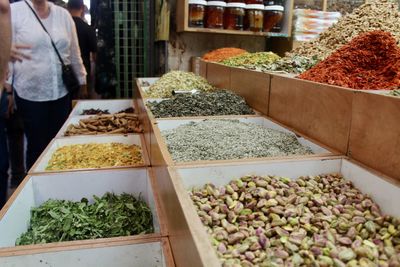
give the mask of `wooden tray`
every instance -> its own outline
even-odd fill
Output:
[[[51,174],[44,174],[27,176],[0,212],[0,255],[6,252],[23,251],[34,249],[70,246],[74,246],[82,244],[94,244],[104,242],[123,240],[132,240],[155,237],[166,236],[167,231],[164,223],[164,219],[160,216],[160,206],[159,199],[154,189],[155,179],[150,171],[145,168],[132,168],[128,169],[78,172]],[[94,195],[101,197],[107,192],[112,192],[116,194],[128,193],[137,196],[141,196],[151,209],[153,216],[153,224],[155,232],[151,234],[99,239],[76,241],[72,241],[24,246],[15,246],[15,242],[18,237],[27,230],[31,216],[30,211],[32,207],[37,207],[49,199],[58,199],[76,201],[80,201],[84,196],[90,201]]]
[[[169,186],[173,188],[163,188],[164,191],[177,192],[176,197],[165,194],[162,200],[174,212],[166,215],[167,222],[170,227],[169,235],[174,256],[177,266],[199,266],[216,267],[221,265],[212,246],[208,235],[197,214],[187,191],[194,187],[198,188],[208,183],[212,183],[216,185],[222,185],[241,176],[252,174],[259,175],[278,175],[294,179],[306,175],[315,175],[327,173],[341,173],[364,193],[371,195],[376,203],[380,205],[383,212],[396,216],[400,216],[400,209],[398,205],[400,201],[400,185],[389,178],[361,167],[357,164],[344,158],[315,158],[311,159],[284,160],[271,162],[257,162],[238,164],[231,163],[197,166],[169,167],[170,183],[164,182],[164,186]]]
[[[45,170],[51,157],[56,150],[60,147],[67,145],[79,144],[94,143],[111,143],[113,142],[126,144],[130,145],[135,144],[140,146],[144,163],[139,165],[131,166],[113,167],[101,168],[104,169],[117,169],[131,167],[142,167],[150,165],[147,152],[145,145],[144,136],[137,134],[133,134],[131,135],[125,135],[83,136],[65,137],[53,139],[29,171],[28,174],[37,173],[43,173],[66,172],[88,170],[98,170],[97,168],[89,169],[77,169],[67,170],[47,171]]]
[[[79,100],[75,106],[70,114],[70,116],[80,116],[85,109],[95,109],[108,110],[110,114],[113,114],[119,112],[128,108],[133,108],[135,109],[135,113],[137,113],[137,109],[134,104],[133,100],[125,99],[118,99],[116,100]]]

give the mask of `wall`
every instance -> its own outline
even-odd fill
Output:
[[[169,1],[171,8],[171,16],[170,39],[168,45],[168,70],[179,70],[190,71],[191,62],[190,61],[192,57],[201,56],[205,53],[216,48],[227,47],[236,47],[248,50],[249,52],[264,51],[266,46],[266,37],[248,36],[243,36],[220,34],[196,33],[176,33],[176,0],[171,0]]]

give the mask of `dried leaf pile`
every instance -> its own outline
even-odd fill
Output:
[[[92,109],[84,109],[80,115],[95,115],[110,114],[108,110],[104,110],[91,108]]]
[[[168,130],[162,132],[174,161],[179,162],[206,160],[221,160],[251,158],[274,157],[293,155],[307,155],[313,153],[311,149],[302,145],[298,140],[294,134],[284,132],[264,127],[254,123],[247,123],[236,120],[206,120],[198,122],[191,122],[180,126],[174,129]]]
[[[247,51],[242,49],[236,48],[221,48],[209,52],[202,56],[203,60],[214,62],[219,62],[230,58],[236,56],[246,53],[247,53]]]
[[[280,58],[279,56],[272,52],[257,52],[255,53],[248,53],[244,54],[234,57],[232,57],[221,62],[221,64],[234,67],[240,67],[254,70],[258,70],[276,61]]]
[[[145,234],[154,232],[153,226],[152,213],[150,209],[145,202],[141,199],[128,194],[117,195],[110,193],[106,193],[102,198],[94,196],[94,204],[89,204],[88,200],[85,198],[79,202],[75,202],[63,200],[48,200],[40,206],[32,209],[29,230],[16,240],[16,245],[25,245],[56,242],[79,240],[125,236]]]
[[[373,267],[371,266],[390,267],[400,266],[400,219],[384,215],[370,197],[363,194],[339,174],[301,177],[295,180],[274,176],[246,176],[219,187],[209,184],[191,191],[190,195],[200,217],[210,236],[213,245],[224,267],[241,266],[245,267],[258,266],[262,267],[297,266]]]
[[[254,111],[248,106],[243,98],[230,91],[222,90],[218,90],[214,92],[194,94],[178,94],[173,98],[164,100],[160,102],[150,102],[147,104],[156,118],[172,117],[193,116],[242,115],[254,114]]]
[[[396,39],[389,33],[381,31],[372,31],[374,32],[365,33],[355,38],[348,44],[343,46],[327,58],[309,70],[301,74],[299,78],[307,80],[356,89],[368,90],[385,89],[395,89],[400,87],[400,49],[397,45]]]
[[[120,143],[91,143],[87,144],[68,145],[58,148],[54,153],[51,158],[46,169],[48,171],[77,169],[96,168],[118,167],[125,166],[133,166],[143,164],[142,152],[140,147],[136,145],[128,145]]]
[[[339,21],[322,34],[315,40],[308,42],[306,42],[290,52],[289,56],[305,56],[311,58],[315,56],[318,60],[322,60],[329,56],[333,52],[345,44],[349,42],[358,35],[362,33],[379,30],[390,32],[398,42],[400,39],[400,17],[398,7],[398,5],[388,0],[375,0],[373,1],[369,1],[353,11],[352,13],[342,17]]]
[[[176,71],[171,71],[163,76],[152,85],[149,88],[145,93],[148,98],[167,98],[172,97],[172,91],[176,90],[181,91],[190,91],[194,89],[200,91],[208,92],[214,90],[214,87],[208,83],[208,81],[202,77],[190,72]]]
[[[262,67],[260,70],[266,72],[281,72],[299,74],[306,71],[318,63],[318,62],[317,58],[310,58],[302,56],[294,56],[292,57],[285,57],[278,60],[268,65]]]
[[[99,115],[80,120],[78,124],[70,124],[64,134],[65,136],[80,135],[112,134],[143,133],[143,129],[139,120],[138,115],[130,113],[131,114],[123,113],[119,113],[112,115]]]

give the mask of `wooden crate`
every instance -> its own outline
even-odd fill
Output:
[[[269,105],[269,116],[274,119],[344,154],[347,153],[349,140],[353,98],[356,91],[339,87],[316,83],[274,74],[271,78],[271,89]]]
[[[149,238],[151,239],[103,242],[98,244],[83,244],[72,247],[64,246],[50,249],[46,248],[33,249],[29,251],[10,254],[5,254],[0,257],[0,264],[2,267],[25,266],[33,266],[38,267],[43,266],[71,267],[69,266],[80,267],[86,267],[90,266],[103,267],[149,266],[162,267],[174,267],[175,265],[168,238]]]
[[[70,118],[72,116],[80,116],[85,109],[95,109],[108,110],[110,114],[113,114],[119,112],[128,108],[133,108],[135,109],[135,113],[137,113],[137,107],[135,106],[133,101],[128,99],[118,99],[114,100],[79,100],[75,106],[70,114]]]
[[[400,126],[399,122],[400,106],[400,98],[382,95],[366,92],[357,92],[354,98],[353,105],[353,112],[349,148],[349,156],[360,162],[400,181]]]
[[[231,68],[227,66],[220,64],[211,62],[207,62],[207,66],[206,70],[207,74],[206,78],[210,84],[218,88],[231,90],[230,78],[231,72]]]
[[[8,201],[0,213],[0,253],[10,253],[22,251],[28,251],[32,249],[50,249],[54,247],[58,247],[95,244],[103,242],[110,242],[124,240],[133,240],[156,237],[166,236],[166,226],[163,219],[160,215],[160,204],[154,188],[155,179],[147,168],[132,168],[128,169],[82,172],[76,172],[52,174],[44,174],[27,176]],[[15,240],[28,229],[29,223],[31,216],[30,209],[38,206],[50,199],[54,199],[78,201],[85,197],[90,201],[94,195],[101,197],[107,192],[112,192],[116,194],[128,193],[137,196],[141,196],[151,209],[153,216],[154,233],[150,234],[120,237],[110,238],[52,243],[22,246],[15,246]]]
[[[99,143],[120,143],[130,145],[136,144],[141,148],[142,152],[143,163],[133,166],[109,167],[101,168],[104,169],[117,169],[131,167],[142,167],[149,166],[150,163],[145,144],[144,136],[137,134],[130,134],[128,135],[116,135],[94,136],[82,136],[66,137],[53,139],[35,163],[29,171],[28,174],[39,173],[49,173],[66,172],[88,170],[98,170],[98,168],[84,169],[61,170],[51,171],[46,171],[46,168],[51,157],[56,150],[62,146],[78,144]]]
[[[168,190],[177,192],[177,203],[169,203],[169,207],[174,207],[177,214],[184,213],[183,219],[179,216],[166,217],[169,225],[179,224],[180,228],[170,231],[171,244],[177,266],[198,266],[217,267],[221,266],[212,246],[205,228],[197,215],[197,211],[191,201],[188,191],[194,187],[199,188],[208,183],[212,183],[217,186],[225,184],[232,180],[249,174],[256,175],[277,175],[294,179],[301,176],[331,173],[341,173],[347,179],[353,182],[355,186],[363,192],[370,195],[381,208],[384,213],[400,217],[400,209],[398,205],[400,201],[400,185],[389,178],[361,167],[357,164],[344,158],[316,158],[312,159],[284,160],[272,162],[256,162],[237,165],[233,163],[214,165],[170,167],[169,170],[172,188]],[[182,247],[187,248],[182,250],[176,249]]]

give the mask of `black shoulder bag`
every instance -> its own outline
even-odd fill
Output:
[[[54,42],[51,37],[51,36],[30,4],[25,0],[25,2],[31,10],[40,24],[44,30],[48,35],[50,38],[51,43],[61,63],[62,67],[62,77],[64,84],[71,95],[72,94],[76,92],[80,89],[80,85],[79,81],[70,64],[68,65],[65,64]]]

